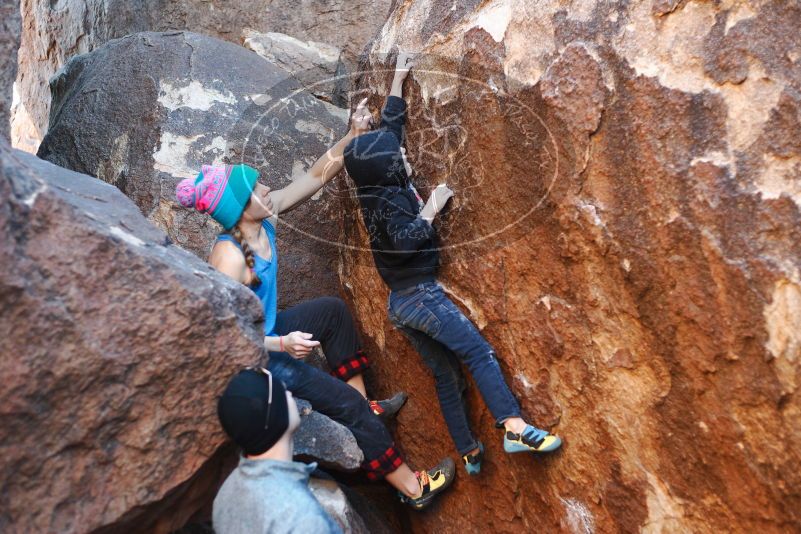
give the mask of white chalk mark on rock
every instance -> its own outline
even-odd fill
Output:
[[[160,141],[160,146],[153,152],[154,165],[154,169],[170,174],[175,177],[188,178],[194,177],[197,173],[197,169],[194,168],[187,163],[187,159],[191,146],[201,135],[190,137],[176,135],[169,132],[163,132]]]
[[[232,93],[224,94],[214,89],[203,86],[199,81],[195,80],[190,81],[186,86],[181,87],[172,85],[168,82],[162,80],[160,83],[160,90],[158,99],[159,103],[171,111],[184,107],[205,111],[210,109],[215,103],[234,104],[238,101]]]
[[[785,393],[794,393],[798,387],[797,379],[799,363],[801,363],[801,286],[793,281],[783,279],[775,282],[771,303],[765,307],[763,313],[768,334],[768,340],[765,347],[772,357],[777,373],[777,377]]]
[[[116,226],[112,226],[109,231],[112,235],[121,239],[125,242],[132,245],[137,246],[144,246],[145,242],[140,239],[132,234]]]
[[[560,500],[564,506],[568,525],[571,533],[576,534],[594,534],[595,530],[593,516],[586,506],[582,503],[574,499],[565,499],[560,497]]]
[[[507,28],[511,20],[512,9],[510,5],[506,4],[495,4],[482,9],[479,13],[475,21],[475,25],[483,29],[489,33],[496,42],[501,42],[504,38]]]

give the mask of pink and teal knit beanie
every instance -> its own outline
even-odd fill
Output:
[[[226,231],[234,227],[239,220],[247,204],[254,189],[259,175],[258,171],[246,164],[216,166],[204,165],[195,180],[190,178],[181,181],[176,187],[176,196],[178,203],[187,208],[194,208],[203,213],[208,213],[223,226]]]

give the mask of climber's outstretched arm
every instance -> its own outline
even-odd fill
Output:
[[[414,55],[407,52],[399,52],[396,61],[395,72],[391,88],[390,95],[402,98],[402,86],[410,70],[414,65]]]
[[[360,102],[351,118],[351,125],[348,133],[319,158],[305,174],[284,188],[271,192],[270,196],[273,206],[273,213],[277,215],[292,210],[313,196],[317,192],[342,169],[344,160],[343,153],[346,146],[353,138],[369,128],[368,124],[369,116],[364,117],[367,97]]]
[[[396,62],[396,68],[392,83],[390,94],[388,96],[381,112],[381,120],[378,127],[394,134],[398,138],[398,142],[403,145],[403,129],[405,125],[406,117],[406,103],[402,97],[402,89],[403,83],[413,65],[413,57],[410,53],[399,52]]]

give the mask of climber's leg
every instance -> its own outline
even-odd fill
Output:
[[[393,321],[408,328],[422,332],[448,348],[466,364],[472,375],[486,404],[499,426],[507,419],[521,416],[520,408],[502,374],[493,349],[480,334],[476,328],[446,296],[438,283],[430,282],[402,291],[393,291],[390,295],[390,311]]]
[[[507,452],[523,451],[548,452],[556,449],[562,444],[560,439],[525,422],[522,418],[519,406],[503,376],[493,349],[472,323],[446,295],[438,283],[430,282],[405,290],[390,293],[390,312],[394,317],[394,321],[407,327],[423,332],[455,353],[469,368],[489,409],[496,421],[496,426],[506,428],[504,445]]]
[[[309,401],[314,409],[347,427],[354,436],[365,458],[362,467],[371,481],[384,478],[404,495],[413,506],[423,500],[426,504],[439,492],[444,491],[453,479],[453,471],[437,474],[436,470],[429,470],[425,476],[417,476],[403,460],[395,446],[391,436],[381,421],[371,410],[367,401],[354,389],[333,377],[284,353],[271,352],[268,367],[275,379],[281,380],[289,391],[299,398]]]
[[[353,319],[344,301],[335,297],[321,297],[301,303],[278,313],[276,320],[275,332],[281,335],[294,331],[301,331],[313,334],[313,340],[320,341],[322,350],[334,375],[338,378],[347,382],[366,396],[362,379],[351,380],[369,367],[369,360],[363,353]]]
[[[390,318],[394,324],[410,341],[422,358],[424,362],[431,370],[435,379],[437,393],[443,416],[454,444],[461,455],[477,450],[478,444],[470,431],[464,398],[465,382],[460,363],[455,355],[440,343],[436,341],[423,332],[397,323],[390,312]]]
[[[323,297],[304,302],[278,313],[276,320],[275,332],[282,336],[293,331],[300,331],[311,333],[314,339],[320,341],[321,347],[334,376],[344,381],[367,399],[367,393],[362,373],[370,366],[370,362],[363,352],[352,316],[343,300],[333,297]],[[370,401],[371,410],[384,419],[391,418],[400,410],[408,397],[402,392],[396,394],[390,399]]]

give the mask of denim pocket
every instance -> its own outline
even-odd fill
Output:
[[[436,315],[425,303],[426,292],[418,292],[412,295],[402,297],[400,296],[390,299],[389,308],[390,318],[394,323],[423,332],[431,336],[436,336],[439,332],[441,324],[439,319]]]

